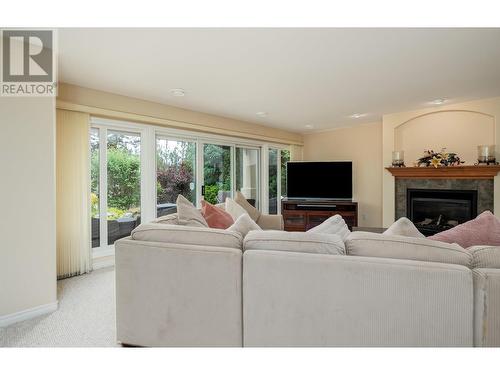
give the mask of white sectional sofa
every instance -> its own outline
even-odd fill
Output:
[[[289,235],[263,231],[251,232],[244,239],[237,233],[214,229],[184,227],[157,223],[144,225],[135,230],[132,237],[116,242],[116,280],[117,340],[123,344],[145,346],[500,346],[500,248],[463,249],[454,245],[436,243],[436,248],[419,246],[423,239],[412,239],[402,243],[404,238],[396,236],[370,241],[372,234],[355,232],[344,243],[315,236],[307,240],[299,234]],[[316,247],[322,253],[313,253]]]

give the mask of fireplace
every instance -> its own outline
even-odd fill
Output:
[[[406,206],[407,217],[413,222],[420,232],[427,236],[446,230],[476,217],[478,209],[477,205],[478,201],[478,194],[477,190],[459,190],[437,189],[410,189],[407,189],[407,208]]]

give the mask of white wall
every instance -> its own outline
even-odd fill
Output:
[[[0,97],[0,195],[1,199],[0,248],[0,319],[11,314],[49,304],[54,304],[57,299],[56,290],[55,183],[55,100],[51,98],[12,98]]]

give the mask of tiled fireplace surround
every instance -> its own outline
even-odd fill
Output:
[[[478,192],[477,199],[477,213],[479,214],[484,211],[489,210],[493,212],[494,206],[494,183],[493,179],[411,179],[397,178],[395,181],[395,219],[402,217],[407,216],[406,210],[407,208],[407,189],[428,189],[451,190],[474,190]]]

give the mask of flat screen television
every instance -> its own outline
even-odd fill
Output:
[[[352,200],[352,161],[326,161],[324,162],[288,162],[286,170],[287,182],[287,197],[290,199],[316,199],[339,200]]]

